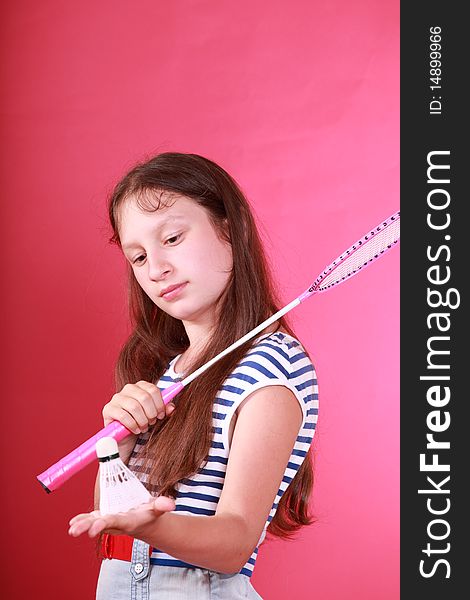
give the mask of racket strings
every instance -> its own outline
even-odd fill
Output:
[[[317,279],[314,285],[317,291],[325,291],[333,286],[342,282],[349,277],[355,274],[360,270],[370,264],[397,243],[400,237],[400,220],[398,215],[394,219],[382,224],[365,236],[333,262]]]

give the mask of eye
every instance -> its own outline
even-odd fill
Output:
[[[182,237],[182,234],[174,234],[176,235],[170,237],[163,243],[173,245]],[[140,255],[134,260],[132,262],[133,265],[138,265],[142,264],[145,259],[145,255]]]
[[[180,238],[182,234],[177,234],[167,239],[165,243],[169,243],[173,240],[177,240],[176,241]]]
[[[138,257],[131,263],[134,264],[141,264],[140,260],[143,259],[145,259],[145,255],[144,257],[143,255]]]

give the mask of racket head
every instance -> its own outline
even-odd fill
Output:
[[[387,219],[378,224],[339,256],[320,273],[314,282],[301,297],[301,302],[316,293],[326,292],[347,280],[380,258],[389,250],[397,244],[400,238],[400,212],[398,211]]]

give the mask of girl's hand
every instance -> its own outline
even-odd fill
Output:
[[[163,419],[174,411],[175,405],[171,402],[165,405],[160,391],[154,384],[144,381],[140,381],[135,384],[126,384],[119,393],[114,394],[110,402],[105,405],[102,412],[105,427],[116,419],[136,435],[126,437],[119,444],[121,457],[124,461],[129,457],[134,447],[138,434],[148,431],[149,426],[155,424],[157,419]]]
[[[79,514],[72,518],[69,523],[70,527],[68,531],[69,535],[77,537],[87,531],[90,538],[96,537],[99,533],[108,533],[118,535],[127,535],[139,538],[145,534],[144,530],[146,526],[154,522],[156,518],[167,512],[175,510],[175,503],[173,499],[164,496],[160,496],[149,502],[141,505],[124,513],[120,513],[102,516],[99,511],[95,511],[88,513]]]

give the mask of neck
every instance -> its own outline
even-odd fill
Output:
[[[184,324],[190,341],[190,346],[183,352],[174,366],[175,372],[180,373],[187,371],[187,367],[201,351],[209,340],[209,336],[206,330],[206,335],[201,343],[201,337],[196,337],[197,326],[192,325],[188,327],[187,323]],[[279,328],[279,323],[275,322],[258,335],[259,336],[277,331],[285,332],[284,328]],[[190,331],[193,336],[193,340],[189,333]]]

